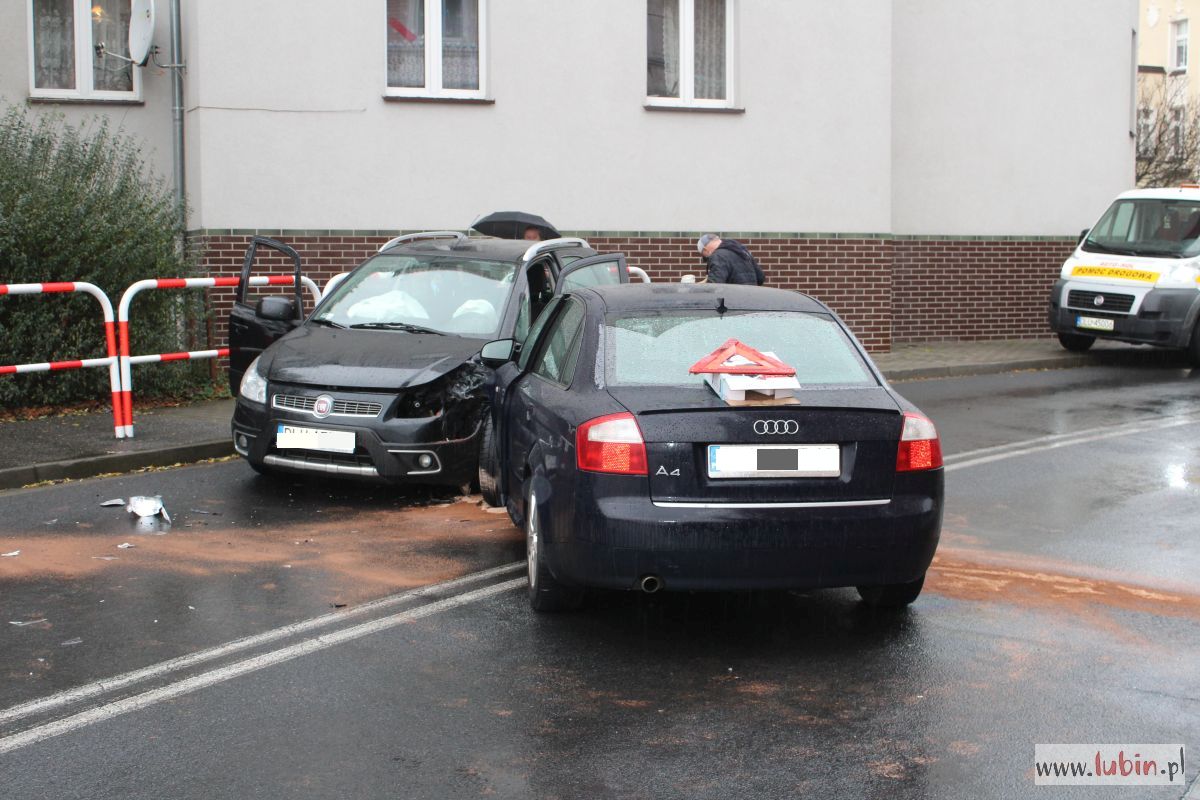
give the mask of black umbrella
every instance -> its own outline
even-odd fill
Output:
[[[501,211],[482,216],[473,223],[472,228],[482,234],[507,239],[523,239],[526,228],[533,227],[538,229],[542,239],[561,238],[559,232],[543,217],[525,212],[513,211]]]

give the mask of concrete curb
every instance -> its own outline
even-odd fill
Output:
[[[193,444],[98,456],[0,469],[0,490],[17,488],[42,481],[87,478],[106,473],[121,473],[149,467],[160,467],[228,456],[234,453],[232,440],[227,438]]]

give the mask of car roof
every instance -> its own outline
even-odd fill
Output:
[[[1121,193],[1117,199],[1179,199],[1200,201],[1200,188],[1187,186],[1170,187],[1139,189],[1132,190]]]
[[[582,296],[590,294],[602,301],[609,312],[617,312],[672,309],[715,309],[722,299],[727,309],[749,311],[791,311],[829,313],[829,309],[817,299],[803,293],[779,289],[744,285],[720,284],[688,284],[663,282],[648,284],[639,283],[593,286],[577,290],[573,293]]]
[[[444,239],[424,239],[401,243],[383,251],[388,254],[400,254],[441,255],[456,254],[473,256],[486,260],[521,261],[526,251],[536,242],[486,237],[472,237],[460,240]],[[558,247],[553,252],[581,252],[590,254],[592,250],[582,247]]]

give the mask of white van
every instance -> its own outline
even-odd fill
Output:
[[[1135,190],[1120,194],[1095,225],[1082,233],[1076,251],[1066,260],[1049,299],[1049,323],[1065,349],[1081,352],[1090,348],[1097,338],[1186,349],[1193,363],[1200,365],[1200,329],[1196,326],[1200,311],[1200,186],[1186,185],[1180,188]]]

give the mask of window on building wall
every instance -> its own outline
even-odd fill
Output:
[[[1155,147],[1154,134],[1156,118],[1155,109],[1148,106],[1140,106],[1137,113],[1137,129],[1136,133],[1137,153],[1138,158],[1148,158],[1152,156]]]
[[[1171,25],[1171,70],[1186,70],[1188,66],[1188,33],[1189,25],[1187,19],[1174,21]]]
[[[386,63],[387,95],[401,97],[482,98],[486,96],[485,17],[487,0],[386,0]]]
[[[670,107],[729,107],[733,105],[733,84],[734,0],[647,0],[647,104]]]
[[[1185,153],[1185,141],[1186,137],[1185,122],[1185,109],[1181,107],[1172,107],[1171,112],[1169,134],[1169,157],[1174,160],[1183,160]]]
[[[121,100],[138,99],[140,95],[140,76],[132,64],[110,55],[100,55],[96,48],[103,43],[105,52],[128,57],[128,35],[131,10],[130,0],[29,0],[30,92],[33,97],[96,100]]]

